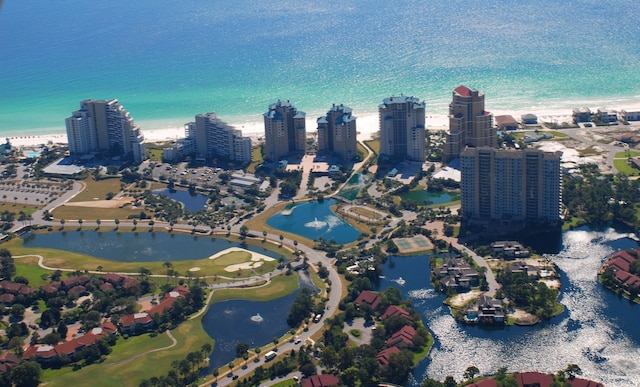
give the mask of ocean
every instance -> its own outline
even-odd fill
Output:
[[[257,1],[239,0],[149,0],[96,2],[75,0],[45,1],[0,0],[0,136],[64,132],[64,119],[77,109],[81,100],[118,98],[143,130],[180,126],[200,113],[215,111],[222,119],[232,124],[260,122],[270,103],[286,98],[311,118],[324,114],[334,102],[352,106],[355,115],[374,114],[385,97],[402,94],[419,97],[427,102],[427,115],[445,115],[452,90],[462,83],[485,93],[487,111],[569,111],[578,106],[622,108],[640,105],[640,47],[639,8],[634,0],[577,0],[569,2],[554,0],[498,0],[476,1],[451,0]]]

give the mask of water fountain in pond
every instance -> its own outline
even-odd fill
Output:
[[[401,286],[404,286],[406,282],[406,280],[405,280],[400,276],[399,278],[395,280],[396,283]]]
[[[327,222],[321,221],[318,220],[316,216],[314,219],[314,221],[305,223],[304,226],[316,229],[321,229],[327,226]]]
[[[250,320],[258,323],[263,322],[263,318],[258,312],[257,314],[250,317]]]

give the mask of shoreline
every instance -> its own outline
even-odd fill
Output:
[[[185,136],[184,124],[194,119],[170,118],[162,120],[144,120],[136,121],[147,142],[153,142],[174,141]],[[49,144],[68,144],[65,127],[58,128],[35,128],[28,131],[38,132],[42,134],[24,135],[17,135],[8,132],[5,136],[14,146],[23,147],[33,147]],[[493,109],[489,111],[495,116],[502,115],[512,115],[516,121],[520,121],[520,117],[524,114],[535,114],[540,122],[556,122],[560,125],[564,122],[572,123],[572,111],[564,109],[500,110]],[[358,139],[362,141],[370,139],[379,129],[378,112],[356,114],[358,131]],[[237,117],[232,117],[227,120],[223,117],[219,117],[231,126],[242,131],[243,135],[258,141],[264,134],[264,124],[260,121],[245,121]],[[448,115],[426,114],[426,130],[448,130]],[[306,118],[307,133],[314,133],[316,129],[316,118]],[[640,110],[640,104],[632,104],[623,108],[611,108],[617,111],[623,110],[634,111]],[[590,108],[593,112],[599,108]]]

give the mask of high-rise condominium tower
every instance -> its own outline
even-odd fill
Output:
[[[352,114],[352,109],[341,104],[337,105],[334,104],[326,115],[317,119],[318,141],[318,151],[327,151],[332,152],[338,155],[345,161],[351,161],[356,154],[357,146],[356,118]]]
[[[217,117],[216,113],[213,112],[209,113],[196,115],[195,122],[190,122],[185,125],[186,135],[187,139],[192,139],[195,144],[195,152],[197,157],[206,158],[220,157],[242,162],[251,162],[252,155],[251,150],[251,141],[249,137],[243,137],[241,131],[229,125]]]
[[[508,224],[513,221],[558,223],[560,219],[562,181],[560,164],[562,152],[545,152],[536,149],[516,150],[511,149],[507,150],[484,147],[475,148],[467,147],[461,154],[461,214],[466,220],[497,221]]]
[[[265,158],[270,161],[278,161],[283,157],[291,153],[304,153],[306,149],[306,134],[305,113],[297,110],[289,101],[283,101],[279,101],[270,105],[268,111],[264,113],[265,137]]]
[[[142,162],[146,157],[146,151],[143,137],[138,126],[134,122],[129,113],[119,104],[117,99],[105,100],[97,100],[89,99],[81,102],[81,108],[73,112],[71,117],[66,119],[66,128],[70,154],[84,154],[92,152],[100,152],[109,151],[119,155],[130,156],[136,162]]]
[[[479,147],[484,146],[493,147],[497,147],[497,141],[496,130],[493,126],[492,117],[491,113],[485,111],[485,101],[484,95],[475,89],[470,89],[465,86],[460,86],[453,90],[453,94],[452,101],[449,106],[449,133],[446,139],[443,158],[447,162],[460,157],[460,154],[466,146]]]
[[[399,96],[385,99],[379,108],[380,142],[381,155],[394,158],[398,158],[419,161],[425,161],[425,103],[414,97]]]

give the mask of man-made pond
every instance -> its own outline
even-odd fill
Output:
[[[421,206],[427,205],[431,206],[435,206],[454,201],[460,200],[460,195],[456,192],[430,192],[425,189],[421,189],[417,190],[412,190],[400,196],[404,200],[412,200],[417,202]]]
[[[360,191],[365,184],[368,179],[368,177],[359,173],[352,176],[344,187],[339,191],[338,196],[339,196],[347,200],[352,201],[357,197]]]
[[[123,262],[143,262],[192,260],[203,259],[227,248],[235,246],[239,247],[241,243],[231,242],[222,238],[215,238],[173,233],[158,232],[122,233],[115,232],[77,231],[73,230],[53,233],[41,234],[28,233],[23,239],[23,246],[33,248],[51,248],[85,254],[100,258]],[[246,249],[275,258],[279,257],[278,253],[262,248],[249,245]]]
[[[276,300],[267,302],[257,302],[242,300],[231,300],[216,303],[210,306],[202,321],[204,329],[215,341],[215,347],[210,357],[209,368],[205,372],[210,374],[213,368],[221,368],[234,360],[236,346],[241,343],[249,344],[251,351],[259,346],[263,346],[273,342],[274,337],[280,337],[290,329],[286,322],[288,312],[298,292]]]
[[[205,209],[208,201],[208,196],[199,193],[191,194],[187,191],[183,190],[171,190],[167,188],[163,189],[155,190],[152,192],[157,195],[164,195],[173,200],[180,202],[184,205],[184,208],[190,211],[195,212],[202,209]]]
[[[636,248],[638,243],[610,229],[603,231],[577,230],[564,233],[560,252],[549,256],[560,268],[562,288],[560,300],[567,310],[549,321],[528,327],[509,326],[498,330],[458,324],[443,303],[445,297],[433,289],[430,282],[428,256],[391,257],[384,269],[380,289],[392,286],[400,288],[405,296],[411,299],[435,338],[435,344],[429,356],[415,368],[410,386],[418,386],[426,376],[442,381],[449,374],[459,381],[467,367],[474,365],[483,373],[494,373],[504,365],[511,371],[531,370],[554,373],[570,364],[577,364],[584,371],[584,377],[600,382],[607,386],[628,387],[640,385],[640,331],[636,328],[640,317],[640,305],[632,304],[597,283],[596,273],[606,256],[617,249]]]
[[[299,235],[314,240],[321,238],[328,240],[333,240],[339,244],[343,244],[355,241],[361,233],[339,217],[329,208],[337,202],[332,199],[326,199],[321,202],[315,201],[292,205],[274,215],[267,220],[268,225],[277,229]]]

